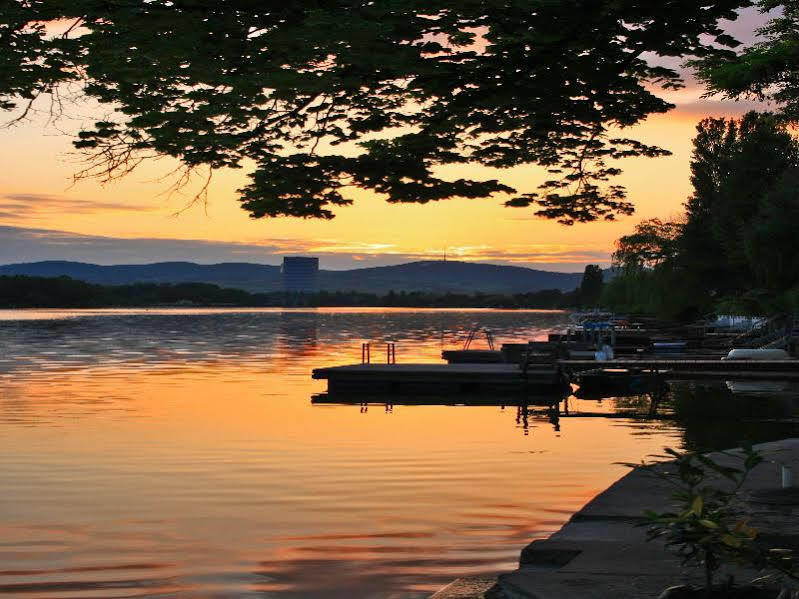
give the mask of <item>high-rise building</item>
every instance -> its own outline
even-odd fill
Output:
[[[318,281],[319,259],[316,257],[284,257],[281,269],[283,288],[286,293],[314,293],[318,291]]]

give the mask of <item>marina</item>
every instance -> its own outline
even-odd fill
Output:
[[[517,364],[497,363],[417,364],[358,364],[315,369],[312,375],[313,379],[328,380],[328,392],[380,392],[385,393],[412,392],[426,394],[447,392],[451,393],[549,391],[555,392],[567,389],[570,383],[580,383],[582,371],[595,371],[600,367],[606,370],[605,374],[594,374],[609,380],[617,376],[620,370],[637,373],[638,378],[645,377],[667,380],[691,380],[698,379],[771,381],[788,380],[799,380],[799,360],[764,361],[752,360],[729,360],[658,359],[654,360],[617,360],[602,362],[587,360],[563,360],[555,362],[552,367],[537,365],[526,370]]]
[[[726,380],[743,379],[778,380],[799,378],[799,360],[760,361],[756,360],[675,359],[614,360],[600,363],[587,360],[565,360],[558,362],[562,368],[576,375],[582,371],[595,369],[599,366],[609,369],[646,369],[656,375],[661,374],[673,379],[720,378]]]
[[[388,393],[451,394],[512,392],[516,393],[563,392],[578,384],[582,392],[616,393],[655,392],[668,380],[777,381],[799,380],[799,361],[790,355],[796,348],[794,318],[756,322],[745,331],[728,331],[724,336],[713,326],[667,327],[643,329],[631,328],[630,323],[601,314],[603,321],[586,320],[562,333],[549,333],[547,341],[509,342],[496,349],[492,331],[484,330],[488,347],[482,350],[471,347],[480,332],[477,328],[471,330],[462,349],[443,349],[440,363],[396,363],[396,343],[386,343],[386,364],[371,363],[371,343],[362,344],[361,364],[347,365],[314,369],[311,377],[328,382],[328,393]],[[688,340],[669,336],[676,331],[693,335]]]

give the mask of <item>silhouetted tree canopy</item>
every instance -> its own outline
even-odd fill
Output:
[[[514,294],[458,293],[436,293],[417,291],[392,291],[385,295],[352,291],[323,291],[291,297],[282,292],[252,293],[239,289],[222,287],[212,284],[195,282],[175,283],[136,283],[125,285],[98,285],[66,277],[39,277],[16,275],[12,276],[0,276],[0,308],[69,308],[167,306],[181,305],[262,307],[292,305],[317,306],[469,307],[561,309],[574,306],[575,292],[562,292],[556,289]]]
[[[758,4],[762,12],[774,11],[774,16],[759,32],[763,39],[738,54],[715,54],[706,56],[694,63],[699,69],[700,78],[706,83],[711,91],[733,99],[748,98],[773,101],[780,106],[783,115],[793,122],[799,121],[799,0],[760,0]]]
[[[580,286],[577,291],[577,304],[583,307],[593,307],[597,305],[602,291],[604,277],[602,269],[597,265],[590,265],[586,265]]]
[[[799,141],[786,126],[785,122],[773,114],[750,112],[740,119],[705,118],[697,127],[691,163],[693,193],[685,204],[686,212],[683,223],[665,223],[656,220],[640,223],[633,234],[621,238],[617,244],[616,261],[626,267],[606,287],[603,302],[621,310],[655,312],[662,316],[695,316],[713,309],[761,314],[786,310],[799,310],[799,237],[796,224],[799,217]]]
[[[174,156],[187,168],[247,168],[251,181],[240,191],[242,207],[254,217],[287,216],[333,218],[331,208],[352,203],[342,192],[348,185],[373,190],[392,202],[422,203],[456,197],[481,198],[500,192],[510,195],[507,206],[537,206],[537,214],[569,224],[633,212],[624,189],[611,181],[620,172],[614,159],[668,154],[665,150],[624,136],[622,129],[673,106],[656,95],[657,89],[681,86],[680,74],[662,57],[728,56],[735,42],[716,25],[720,19],[732,19],[749,0],[368,0],[285,0],[279,3],[250,0],[5,0],[0,11],[0,107],[25,114],[30,102],[43,95],[59,93],[64,82],[74,82],[84,93],[109,107],[110,116],[81,131],[74,145],[88,154],[89,165],[82,175],[110,179],[126,174],[148,156]],[[550,177],[536,193],[522,193],[471,168],[468,178],[448,178],[447,166],[466,165],[504,168],[532,164],[544,166]]]
[[[687,219],[681,242],[683,261],[700,276],[707,288],[717,296],[751,288],[762,265],[750,261],[746,251],[754,225],[761,216],[766,196],[788,171],[799,166],[799,143],[774,115],[750,112],[739,120],[706,118],[698,125],[691,165],[694,192],[686,204]],[[793,243],[782,250],[790,253]]]
[[[676,256],[678,248],[678,239],[682,231],[682,224],[655,218],[643,221],[636,226],[633,233],[622,237],[616,242],[616,249],[613,254],[614,265],[618,267],[636,268],[643,267],[654,267]]]

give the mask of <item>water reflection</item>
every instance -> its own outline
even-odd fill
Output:
[[[280,354],[287,357],[307,356],[316,353],[319,343],[319,337],[318,333],[320,316],[314,313],[281,312],[279,328],[277,337],[278,341],[277,349]]]
[[[359,360],[360,343],[396,341],[398,362],[439,360],[441,348],[459,347],[476,321],[490,327],[499,341],[542,338],[566,321],[562,313],[364,310],[222,311],[181,310],[52,313],[0,314],[0,537],[0,593],[23,597],[361,597],[379,599],[425,597],[454,577],[515,568],[521,546],[555,531],[586,501],[625,472],[618,462],[635,462],[670,445],[711,443],[711,434],[692,423],[725,415],[721,395],[709,413],[697,412],[688,395],[670,397],[650,416],[645,398],[608,398],[598,401],[568,397],[558,402],[487,396],[481,405],[433,405],[384,397],[344,405],[309,401],[325,384],[309,379],[312,368]],[[783,403],[765,410],[770,417],[795,413]],[[744,406],[732,413],[764,413]],[[695,387],[688,390],[701,399],[707,394]]]
[[[538,425],[548,424],[555,433],[561,432],[563,421],[572,418],[611,419],[672,422],[676,425],[676,418],[670,402],[663,393],[654,393],[631,396],[591,399],[581,398],[573,394],[530,397],[522,395],[515,397],[497,397],[490,394],[480,395],[417,396],[413,395],[393,394],[389,397],[366,397],[362,394],[323,393],[314,395],[311,399],[312,404],[318,406],[332,405],[357,406],[359,414],[368,414],[371,406],[390,414],[394,413],[396,406],[446,406],[464,409],[491,406],[499,408],[500,413],[514,416],[507,419],[508,426],[521,431],[525,437]]]
[[[787,381],[744,382],[664,381],[652,386],[650,392],[627,395],[594,396],[581,393],[533,397],[522,395],[501,398],[491,394],[471,395],[462,394],[442,396],[416,395],[391,395],[390,399],[383,397],[365,398],[363,394],[327,393],[314,395],[310,401],[314,404],[358,405],[360,413],[367,413],[370,405],[383,407],[387,413],[393,412],[395,405],[405,406],[436,405],[464,407],[497,406],[503,413],[506,407],[515,407],[515,417],[511,425],[527,436],[535,423],[548,422],[559,433],[564,419],[576,418],[633,420],[641,422],[662,423],[667,427],[679,427],[683,432],[683,446],[688,449],[703,451],[715,451],[737,446],[743,442],[760,443],[799,435],[799,383]]]
[[[739,445],[743,441],[758,443],[789,437],[799,437],[799,386],[793,383],[780,384],[780,391],[770,391],[774,386],[774,382],[768,381],[765,385],[759,382],[755,385],[751,382],[747,385],[736,384],[697,382],[684,382],[674,385],[674,390],[668,396],[668,408],[673,411],[675,417],[684,427],[684,443],[688,448],[704,451]]]
[[[397,343],[398,359],[405,362],[424,359],[439,360],[441,347],[461,344],[476,320],[485,321],[500,339],[543,338],[567,320],[563,313],[540,311],[400,310],[384,309],[340,310],[313,309],[297,310],[198,310],[148,310],[50,311],[46,310],[0,311],[0,331],[6,351],[0,358],[0,375],[15,373],[35,374],[47,371],[116,366],[155,366],[191,363],[232,362],[262,364],[305,356],[321,356],[316,366],[356,359],[361,340],[378,344],[393,341]]]

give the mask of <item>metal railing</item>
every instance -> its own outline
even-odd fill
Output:
[[[471,329],[463,347],[464,350],[468,350],[471,344],[474,340],[477,334],[482,330],[484,331],[490,350],[495,350],[494,339],[493,334],[490,330],[479,327],[475,327]]]
[[[395,342],[386,342],[386,364],[396,364],[396,346]],[[362,343],[361,354],[361,364],[371,364],[371,343],[367,342]]]

